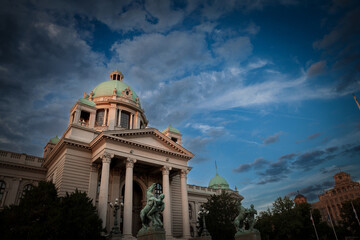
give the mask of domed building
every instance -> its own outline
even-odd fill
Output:
[[[295,205],[297,205],[303,203],[307,203],[307,198],[301,194],[300,194],[298,190],[298,194],[295,196],[294,201]]]
[[[123,209],[119,214],[122,220],[120,228],[124,239],[135,239],[137,233],[141,227],[140,212],[146,203],[146,189],[156,182],[155,193],[164,193],[165,209],[163,213],[163,220],[167,239],[177,238],[188,239],[193,235],[195,227],[193,223],[200,205],[212,194],[219,194],[223,191],[232,191],[242,198],[237,192],[229,189],[229,185],[226,180],[218,176],[212,179],[210,187],[203,187],[192,185],[187,185],[187,173],[192,169],[187,165],[194,155],[182,146],[182,136],[179,130],[170,125],[162,132],[148,126],[148,121],[138,95],[124,80],[123,74],[117,70],[110,74],[110,79],[101,83],[77,101],[71,109],[67,128],[60,138],[56,137],[50,139],[44,148],[43,158],[4,151],[0,151],[0,207],[18,203],[25,189],[32,187],[42,180],[52,181],[58,190],[58,194],[62,196],[77,189],[86,193],[92,199],[105,228],[109,231],[114,224],[112,213],[108,203],[119,199],[123,204]]]

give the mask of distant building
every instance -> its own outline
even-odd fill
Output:
[[[307,201],[306,197],[299,193],[299,190],[298,193],[295,197],[294,199],[295,205],[297,205],[303,203],[307,203]]]
[[[118,71],[113,71],[110,76],[110,80],[101,83],[88,94],[78,100],[70,111],[68,127],[60,139],[57,137],[51,138],[44,148],[43,158],[29,155],[5,151],[0,151],[0,210],[4,205],[18,204],[25,190],[37,185],[39,181],[45,180],[54,182],[60,196],[64,196],[68,192],[72,192],[76,189],[86,192],[97,208],[100,217],[103,221],[103,226],[110,230],[113,225],[112,212],[108,204],[117,198],[124,202],[124,208],[119,214],[122,220],[120,227],[125,239],[133,239],[141,227],[140,212],[146,203],[146,189],[156,182],[155,194],[165,193],[164,227],[167,239],[178,238],[187,239],[196,233],[196,222],[200,205],[205,202],[210,195],[228,191],[242,199],[238,192],[230,189],[225,179],[217,175],[210,182],[209,187],[187,185],[187,174],[191,169],[187,163],[194,155],[182,146],[182,136],[179,130],[170,126],[161,132],[157,129],[148,127],[148,121],[141,106],[139,98],[132,88],[123,81],[124,76]]]
[[[350,174],[344,172],[340,172],[334,175],[335,183],[334,188],[330,189],[319,195],[319,201],[312,204],[313,208],[319,209],[323,220],[327,222],[328,216],[327,209],[332,219],[336,225],[341,219],[340,213],[341,207],[343,202],[349,201],[360,197],[360,184],[351,180]]]

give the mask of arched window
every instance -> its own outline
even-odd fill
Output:
[[[6,185],[4,181],[0,181],[0,206],[1,206],[4,199]]]
[[[161,193],[162,195],[162,185],[160,183],[156,183],[154,193],[154,194],[157,199],[160,195]]]
[[[32,184],[28,184],[24,186],[21,196],[21,199],[25,196],[26,192],[31,191],[29,190],[33,189],[33,185]]]

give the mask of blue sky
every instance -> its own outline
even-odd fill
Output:
[[[0,14],[0,149],[42,155],[43,147],[53,135],[61,136],[67,126],[70,109],[84,91],[89,92],[107,78],[112,70],[119,69],[125,76],[124,81],[133,87],[139,96],[151,126],[162,130],[170,123],[183,133],[183,145],[197,155],[189,163],[193,168],[188,177],[188,183],[206,186],[215,173],[215,160],[220,175],[226,178],[232,188],[236,187],[245,198],[244,205],[252,203],[260,210],[265,209],[279,196],[294,196],[297,190],[314,202],[322,190],[333,186],[332,176],[340,169],[350,173],[356,181],[360,176],[359,154],[360,150],[360,113],[351,94],[360,95],[360,18],[360,6],[358,1],[299,1],[295,0],[219,1],[131,1],[118,1],[5,1]]]

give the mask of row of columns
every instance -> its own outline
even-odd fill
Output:
[[[132,239],[132,223],[133,189],[133,169],[137,159],[131,158],[127,158],[126,160],[124,204],[124,212],[123,235],[124,239]],[[104,153],[102,157],[102,167],[100,188],[98,208],[99,216],[102,220],[103,227],[106,227],[106,217],[107,211],[110,168],[111,159],[115,156],[112,154]],[[170,182],[169,175],[172,168],[168,166],[164,166],[161,168],[162,174],[163,195],[165,195],[164,202],[165,206],[163,214],[163,222],[166,235],[166,239],[172,239],[171,216]],[[181,189],[182,205],[183,237],[187,239],[190,238],[189,218],[188,205],[187,184],[186,182],[188,170],[181,170]]]

